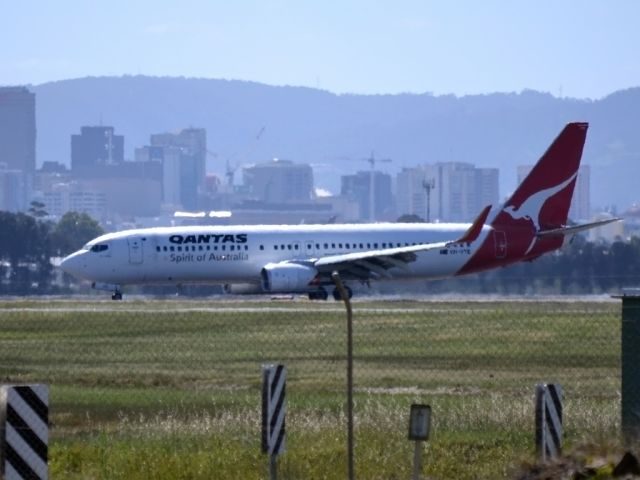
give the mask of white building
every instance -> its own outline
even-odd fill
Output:
[[[68,183],[60,183],[52,185],[48,190],[41,192],[41,198],[46,210],[48,214],[59,218],[67,212],[72,211],[86,213],[96,220],[101,220],[105,219],[108,211],[107,204],[107,197],[104,191],[96,190],[95,185],[85,183],[80,181],[73,181]]]
[[[405,169],[398,174],[396,186],[398,210],[399,214],[414,214],[431,221],[456,222],[465,222],[472,221],[485,206],[499,204],[499,170],[494,168],[477,168],[471,164],[456,162],[442,162],[434,165],[426,165]]]

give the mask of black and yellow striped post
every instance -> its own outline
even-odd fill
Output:
[[[285,418],[286,406],[285,402],[286,388],[286,369],[284,365],[278,364],[276,365],[263,365],[262,410],[262,451],[269,456],[269,465],[270,479],[275,480],[277,477],[276,464],[277,456],[283,453],[285,449]]]
[[[23,479],[44,480],[48,478],[48,446],[49,426],[48,417],[49,389],[48,385],[37,384],[33,385],[5,385],[0,387],[0,476],[6,480],[16,480]]]
[[[640,287],[631,289],[623,289],[623,295],[614,297],[622,299],[621,349],[621,424],[624,440],[629,443],[637,443],[640,439],[640,313]]]

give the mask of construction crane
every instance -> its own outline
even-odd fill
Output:
[[[225,176],[227,180],[227,187],[229,192],[233,191],[234,179],[235,173],[240,165],[232,163],[233,159],[238,156],[236,152],[225,159]],[[255,148],[258,142],[266,130],[266,126],[262,126],[255,136],[253,141],[249,143],[246,149],[241,156],[241,158],[246,159],[252,152]],[[220,157],[217,153],[207,150],[207,153],[214,158]]]

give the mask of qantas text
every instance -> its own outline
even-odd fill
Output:
[[[247,242],[247,234],[241,233],[239,234],[209,234],[187,235],[173,235],[169,237],[169,242],[177,244],[207,244],[212,243],[216,244],[221,243],[237,243],[241,244]]]

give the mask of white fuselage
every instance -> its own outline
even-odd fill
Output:
[[[268,264],[294,260],[299,261],[316,260],[326,256],[448,241],[459,237],[469,228],[469,224],[368,224],[362,225],[241,226],[172,227],[131,230],[101,236],[64,260],[63,269],[79,277],[96,282],[112,284],[168,283],[173,284],[206,282],[215,284],[260,283],[260,271]],[[492,228],[484,226],[477,240],[470,244],[450,245],[441,249],[416,253],[416,259],[404,268],[393,268],[389,272],[393,278],[439,278],[455,275],[468,260]]]

